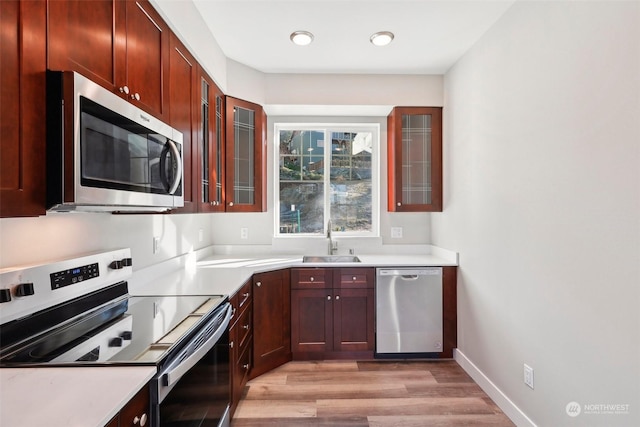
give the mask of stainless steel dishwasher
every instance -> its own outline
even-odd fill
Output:
[[[442,281],[442,267],[426,267],[424,268],[378,268],[376,280],[376,337],[375,358],[393,357],[433,357],[442,352],[443,330]]]

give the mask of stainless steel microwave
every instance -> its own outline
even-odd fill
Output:
[[[64,71],[47,71],[47,210],[56,212],[73,211],[163,211],[184,206],[183,185],[182,134],[173,128],[76,72]]]

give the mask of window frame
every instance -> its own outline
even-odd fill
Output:
[[[318,122],[308,122],[278,122],[274,123],[273,151],[274,155],[273,165],[274,177],[274,238],[325,238],[327,233],[327,223],[330,216],[330,199],[331,195],[330,186],[330,172],[332,151],[331,146],[331,133],[340,132],[372,132],[371,173],[371,231],[332,231],[333,237],[380,237],[380,176],[381,172],[380,163],[380,124],[363,122],[358,123]],[[280,226],[280,171],[279,167],[280,157],[280,131],[288,131],[291,130],[318,131],[325,134],[324,173],[323,185],[324,189],[323,233],[280,233]]]

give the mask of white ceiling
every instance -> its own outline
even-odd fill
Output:
[[[266,73],[348,73],[393,74],[444,74],[496,21],[516,0],[296,0],[292,1],[270,0],[193,0],[226,57]],[[386,47],[376,47],[369,42],[370,35],[378,31],[392,31],[395,35],[394,41]],[[315,36],[313,43],[307,46],[296,46],[289,39],[289,35],[296,30],[311,31]]]

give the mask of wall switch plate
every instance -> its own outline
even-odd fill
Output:
[[[524,383],[532,389],[534,389],[534,371],[532,367],[531,367],[526,364],[524,364]]]
[[[155,254],[159,252],[160,248],[160,237],[155,237],[154,235],[153,240],[153,253]]]
[[[403,236],[403,228],[401,227],[391,227],[391,238],[402,238]]]
[[[203,242],[204,237],[204,233],[203,229],[199,229],[198,232],[198,242]]]
[[[240,238],[243,239],[248,239],[248,228],[244,228],[244,227],[240,229]]]

